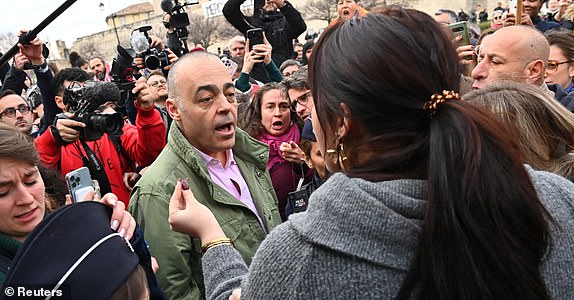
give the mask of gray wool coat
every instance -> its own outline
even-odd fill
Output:
[[[374,183],[359,179],[351,179],[342,174],[335,174],[313,194],[307,211],[293,216],[286,222],[273,230],[257,251],[249,270],[233,248],[225,246],[212,248],[203,256],[203,269],[205,277],[206,293],[209,299],[227,299],[233,289],[242,287],[242,299],[391,299],[395,297],[406,275],[419,243],[426,203],[426,180],[398,180]],[[541,271],[552,299],[574,299],[574,184],[559,176],[545,172],[535,171],[527,167],[540,199],[561,228],[551,225],[552,247],[544,259]]]

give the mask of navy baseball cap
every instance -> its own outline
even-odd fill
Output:
[[[115,231],[110,228],[110,220],[112,213],[112,208],[99,202],[86,201],[60,208],[43,220],[26,239],[19,249],[3,284],[2,291],[9,287],[32,286],[55,290],[61,289],[64,293],[70,292],[63,295],[65,299],[107,299],[122,285],[135,270],[139,262],[138,257],[131,246]],[[6,293],[0,293],[0,297],[4,297]]]

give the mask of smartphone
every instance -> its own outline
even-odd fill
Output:
[[[508,8],[509,6],[508,13],[511,14],[512,14],[516,16],[517,10],[517,0],[509,0]]]
[[[224,64],[225,66],[228,70],[231,76],[233,76],[237,70],[238,66],[238,64],[233,61],[232,60],[225,57],[222,57],[221,60]]]
[[[246,34],[247,38],[249,41],[249,51],[253,50],[253,46],[258,44],[262,44],[264,43],[263,34],[263,30],[260,28],[256,28],[252,29],[249,29]]]
[[[85,196],[90,192],[95,192],[89,170],[87,167],[82,167],[66,174],[65,178],[69,191],[74,203],[80,202],[84,200]]]
[[[461,36],[463,36],[461,40],[457,42],[457,47],[465,46],[470,45],[470,38],[467,24],[466,20],[461,22],[453,23],[447,26],[452,30],[454,37]]]

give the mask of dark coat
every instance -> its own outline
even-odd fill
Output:
[[[267,39],[273,48],[272,53],[272,59],[278,67],[286,60],[292,58],[293,54],[293,41],[307,29],[306,25],[300,13],[287,1],[280,11],[273,14],[261,14],[260,9],[262,5],[259,1],[255,1],[255,12],[253,16],[246,16],[241,12],[240,7],[245,0],[228,0],[223,8],[223,14],[230,24],[234,26],[239,31],[245,35],[249,29],[260,28],[264,31]],[[265,83],[270,81],[262,66],[255,65],[251,75],[255,79]]]

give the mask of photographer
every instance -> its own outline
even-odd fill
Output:
[[[103,194],[108,189],[127,205],[129,200],[129,190],[123,183],[123,173],[133,171],[133,161],[142,167],[152,163],[165,145],[165,127],[158,111],[153,108],[153,101],[149,100],[144,97],[136,97],[135,106],[138,112],[135,126],[122,121],[121,134],[113,136],[103,132],[99,139],[93,140],[81,138],[81,134],[87,130],[89,125],[74,119],[76,115],[69,113],[65,113],[67,118],[57,118],[53,125],[35,141],[40,157],[44,164],[54,169],[58,169],[64,174],[83,166],[88,167],[93,178],[98,180]],[[72,103],[66,93],[70,93],[71,85],[79,82],[82,86],[89,75],[81,69],[68,68],[61,71],[55,76],[53,83],[56,105],[66,112],[77,103]],[[102,106],[114,106],[108,100],[118,100],[106,97],[105,99],[96,99],[100,103],[106,103]],[[86,86],[82,94],[89,94]],[[99,83],[104,85],[116,86],[111,83]],[[139,91],[136,87],[135,92]]]
[[[132,32],[131,43],[132,47],[136,53],[133,62],[135,66],[138,70],[143,70],[143,76],[150,76],[150,72],[159,69],[167,76],[167,73],[173,64],[178,60],[178,56],[170,49],[165,47],[161,39],[155,36],[146,33],[153,28],[150,26],[144,26],[137,28]]]
[[[293,40],[305,31],[307,27],[301,15],[288,1],[280,0],[267,0],[263,1],[259,0],[254,1],[254,15],[250,17],[246,16],[241,12],[240,7],[245,0],[228,0],[224,6],[223,10],[223,14],[230,24],[245,35],[248,29],[259,28],[263,29],[267,38],[273,49],[272,59],[278,67],[284,61],[291,58],[294,52],[293,47]],[[266,83],[271,81],[259,63],[254,68],[251,75],[257,80]]]
[[[53,98],[54,96],[50,88],[50,84],[53,78],[53,75],[48,66],[45,56],[42,42],[39,38],[35,38],[29,45],[23,45],[19,44],[20,51],[14,56],[14,63],[7,75],[1,91],[12,90],[17,94],[21,94],[21,91],[24,89],[26,76],[23,70],[27,63],[33,68],[36,76],[38,86],[41,92],[44,105],[44,119],[39,129],[39,133],[45,132],[48,123],[50,124],[57,113],[62,111],[55,105],[54,101],[45,101]],[[19,36],[27,32],[27,30],[22,30],[17,34]]]

